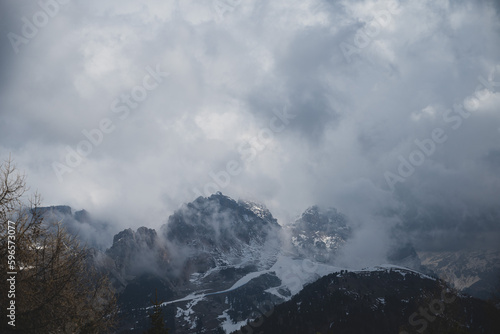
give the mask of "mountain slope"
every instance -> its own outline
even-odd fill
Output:
[[[256,332],[265,334],[294,333],[300,334],[335,333],[411,333],[415,332],[436,333],[500,333],[500,311],[483,301],[454,293],[440,281],[404,268],[390,266],[367,271],[334,273],[323,277],[306,287],[289,301],[280,305],[274,306],[261,313],[260,317],[234,333],[249,333]]]
[[[500,251],[491,250],[477,251],[433,252],[419,252],[419,256],[422,260],[422,264],[439,275],[439,277],[449,282],[454,287],[479,298],[486,299],[491,298],[495,293],[500,294]]]

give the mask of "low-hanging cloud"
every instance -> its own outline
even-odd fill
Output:
[[[36,2],[26,4],[11,0],[2,2],[0,34],[0,156],[6,158],[10,152],[19,168],[26,172],[31,188],[40,190],[47,205],[66,204],[116,224],[118,228],[146,226],[159,227],[175,209],[197,197],[193,190],[213,181],[211,176],[239,157],[238,146],[256,136],[286,104],[295,118],[280,132],[221,190],[232,197],[251,198],[264,202],[284,225],[311,204],[334,206],[370,231],[386,231],[383,217],[389,217],[411,231],[419,247],[450,248],[468,236],[472,248],[484,242],[486,233],[498,231],[500,180],[497,155],[500,148],[500,46],[498,4],[493,1],[430,2],[370,1],[240,1],[222,14],[214,1],[155,1],[141,4],[133,1],[40,1],[45,5],[57,2],[59,11],[44,23],[33,16],[45,9]],[[408,159],[418,140],[430,139],[435,128],[444,128],[448,137],[412,174],[390,190],[383,173],[397,171],[400,155]],[[99,128],[102,119],[111,119],[115,128],[59,182],[52,163],[65,161],[68,146],[74,148],[87,137],[81,131]],[[169,75],[123,119],[110,108],[114,100],[143,84],[146,68],[158,66]],[[447,110],[473,96],[481,82],[479,76],[493,85],[488,96],[481,100],[456,131],[442,119]],[[23,37],[26,21],[40,25],[28,43],[13,44],[9,32]],[[347,61],[342,42],[359,48]],[[362,48],[354,43],[363,32],[371,41]],[[383,11],[393,13],[388,21],[378,22]],[[486,245],[494,247],[496,239],[491,238]],[[381,28],[374,34],[376,21]]]

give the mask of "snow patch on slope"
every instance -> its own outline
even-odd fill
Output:
[[[223,319],[223,320],[220,326],[223,328],[226,333],[231,333],[234,331],[238,330],[243,326],[245,325],[247,321],[246,320],[234,323],[228,313],[227,312],[231,309],[228,309],[224,311],[222,315],[218,316],[218,319]]]

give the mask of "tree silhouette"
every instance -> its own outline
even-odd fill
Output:
[[[153,313],[148,316],[151,318],[151,328],[146,332],[144,333],[149,334],[168,334],[168,329],[166,328],[165,327],[163,315],[161,306],[162,302],[158,300],[157,293],[157,289],[155,289],[155,299],[156,300],[152,301],[153,307]]]
[[[0,267],[0,292],[9,291],[7,278],[15,277],[15,291],[10,298],[15,304],[15,323],[8,325],[6,320],[0,323],[0,333],[8,333],[15,328],[17,333],[108,333],[113,325],[117,311],[115,296],[107,276],[95,269],[90,250],[79,243],[75,236],[69,235],[60,222],[45,221],[39,207],[41,201],[39,195],[35,194],[28,205],[24,203],[23,196],[27,189],[24,176],[18,172],[10,159],[0,163],[0,249],[0,258],[7,259],[9,254],[12,261],[7,268],[7,260],[2,260]],[[0,302],[4,320],[8,301],[3,295]]]

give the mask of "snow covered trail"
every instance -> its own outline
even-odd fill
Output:
[[[263,270],[265,271],[254,272],[246,275],[239,280],[235,283],[228,289],[220,291],[214,292],[204,293],[196,292],[188,295],[180,299],[164,302],[160,305],[163,306],[179,302],[195,300],[200,300],[207,296],[226,293],[237,289],[245,285],[253,279],[271,271],[272,270]],[[153,307],[148,307],[145,309],[149,309]]]
[[[420,275],[425,278],[435,279],[426,275],[404,267],[387,264],[363,269],[359,270],[355,270],[333,266],[305,260],[296,259],[286,256],[280,256],[274,265],[269,269],[250,273],[246,275],[233,284],[230,288],[224,290],[212,292],[205,292],[206,290],[197,291],[179,299],[165,302],[161,304],[163,306],[176,303],[196,300],[198,302],[208,296],[227,293],[235,290],[247,284],[252,280],[261,276],[267,273],[274,273],[283,282],[280,287],[284,287],[288,288],[292,296],[299,292],[307,284],[312,282],[320,277],[343,270],[353,271],[358,273],[378,271],[383,271],[393,269],[403,274],[407,272],[413,272]],[[275,294],[269,288],[267,292]],[[150,306],[145,309],[150,309]]]
[[[310,261],[295,259],[285,256],[280,256],[274,265],[269,269],[250,273],[246,275],[233,284],[230,288],[221,291],[211,292],[195,292],[179,299],[162,303],[162,306],[174,303],[202,299],[207,296],[226,293],[233,291],[249,283],[250,281],[267,273],[275,273],[277,277],[281,280],[284,287],[288,287],[292,294],[295,294],[301,290],[305,284],[309,283],[322,276],[335,272],[339,272],[342,268],[331,266]]]

